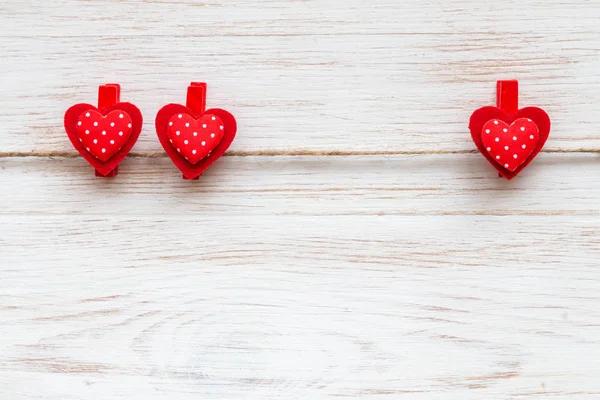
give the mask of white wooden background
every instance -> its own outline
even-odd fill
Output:
[[[595,0],[371,0],[127,0],[0,0],[0,399],[146,399],[599,399],[600,391],[600,159],[593,150],[600,148],[600,3]],[[153,129],[154,114],[164,103],[183,102],[189,81],[209,82],[209,105],[227,108],[238,118],[239,130],[232,152],[290,151],[399,152],[394,156],[325,156],[224,157],[197,182],[184,181],[168,159],[144,157],[161,149]],[[520,79],[522,104],[544,107],[554,122],[546,151],[512,183],[499,179],[481,155],[464,153],[474,148],[467,127],[471,111],[494,102],[496,79]],[[120,82],[123,100],[138,104],[146,120],[134,157],[124,160],[117,180],[96,179],[83,158],[39,156],[48,152],[74,152],[62,128],[63,111],[76,102],[95,102],[98,84]]]

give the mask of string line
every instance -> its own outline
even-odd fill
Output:
[[[253,150],[249,151],[237,150],[229,151],[223,155],[226,157],[274,157],[297,156],[331,157],[372,156],[422,155],[446,155],[477,154],[478,150],[422,150],[394,150],[372,151],[356,150],[358,151],[342,150],[319,150],[300,149],[296,150]],[[80,154],[72,151],[35,151],[31,152],[0,152],[0,158],[25,158],[29,157],[46,158],[75,158],[80,157]],[[587,153],[591,154],[600,153],[600,148],[581,148],[579,149],[544,149],[540,153]],[[136,158],[166,158],[167,154],[162,151],[156,151],[154,152],[130,152],[127,157]]]

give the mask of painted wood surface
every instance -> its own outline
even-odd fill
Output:
[[[600,235],[598,137],[600,90],[599,3],[587,0],[522,2],[353,0],[276,1],[270,0],[216,1],[0,0],[0,293],[0,398],[9,400],[70,399],[588,399],[600,399]],[[298,151],[407,152],[403,155],[224,157],[197,182],[184,182],[168,159],[148,157],[161,149],[152,127],[155,113],[164,103],[183,102],[189,81],[209,82],[209,105],[227,108],[238,117],[240,128],[232,153]],[[474,150],[466,125],[473,109],[494,103],[496,79],[517,78],[521,83],[521,104],[544,107],[554,121],[547,149],[518,179],[508,182],[499,178],[478,154],[434,154]],[[134,157],[123,162],[117,180],[98,180],[81,158],[37,156],[49,152],[73,152],[60,122],[66,108],[77,102],[94,102],[99,83],[121,82],[123,99],[138,104],[146,120]],[[8,157],[10,152],[28,153],[34,157]]]
[[[472,149],[470,138],[464,134],[472,110],[494,102],[496,79],[521,79],[521,104],[544,107],[553,118],[554,128],[548,148],[600,148],[596,127],[600,124],[600,115],[591,111],[600,100],[597,48],[600,38],[597,27],[600,3],[587,1],[565,2],[537,1],[525,8],[520,0],[485,4],[472,0],[423,2],[419,0],[366,2],[355,0],[337,4],[331,1],[146,1],[28,1],[5,1],[0,10],[3,19],[0,70],[2,96],[1,125],[12,136],[2,151],[59,150],[71,149],[63,134],[61,119],[65,109],[77,101],[95,102],[97,85],[118,80],[123,86],[123,100],[135,102],[145,115],[146,126],[135,150],[156,150],[160,148],[152,131],[155,112],[167,102],[183,102],[187,85],[191,80],[209,81],[209,106],[226,106],[240,119],[240,136],[231,149],[381,149]]]

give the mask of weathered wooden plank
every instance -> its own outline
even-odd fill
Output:
[[[81,159],[0,157],[0,398],[13,400],[80,399],[334,399],[593,399],[600,396],[598,261],[600,255],[599,168],[595,154],[542,154],[516,181],[499,180],[481,156],[465,154],[353,157],[225,157],[197,182],[185,182],[167,159],[126,159],[116,180],[94,179],[92,169]],[[600,3],[585,0],[516,2],[384,0],[365,1],[175,0],[23,0],[0,2],[0,153],[71,151],[60,121],[67,106],[80,101],[94,102],[97,84],[116,80],[123,85],[123,98],[141,107],[147,121],[136,151],[144,153],[160,150],[152,125],[155,112],[165,103],[182,101],[189,80],[209,81],[209,105],[228,108],[239,118],[240,130],[232,151],[286,150],[447,152],[473,149],[466,127],[471,111],[494,101],[494,80],[517,77],[521,82],[521,104],[545,107],[555,123],[547,148],[571,151],[600,148],[596,132],[600,88],[597,25]]]
[[[472,0],[455,0],[451,5],[443,0],[424,2],[417,0],[379,0],[368,2],[360,0],[348,0],[342,3],[321,0],[308,2],[304,1],[241,0],[234,2],[227,2],[216,0],[131,0],[115,2],[110,0],[60,0],[49,2],[38,0],[0,3],[0,11],[4,21],[1,37],[26,36],[46,36],[50,37],[71,36],[161,36],[212,37],[226,35],[246,36],[259,35],[264,36],[371,34],[393,33],[402,34],[424,33],[432,35],[481,32],[491,35],[503,33],[536,33],[540,39],[553,35],[564,38],[583,32],[594,32],[600,9],[599,3],[585,0],[572,0],[568,2],[557,2],[553,0],[537,0],[524,4],[516,0],[508,0],[497,3],[479,3]]]
[[[114,180],[94,178],[92,169],[83,159],[7,158],[0,160],[0,184],[5,190],[0,200],[0,214],[8,215],[31,214],[134,215],[186,215],[198,213],[209,215],[278,215],[287,214],[325,216],[330,215],[461,215],[469,214],[522,215],[599,215],[598,201],[600,165],[595,156],[580,154],[543,154],[518,178],[509,182],[497,177],[494,170],[480,155],[435,155],[376,157],[227,157],[222,159],[197,182],[182,181],[181,175],[168,159],[127,159],[122,165],[119,176]]]
[[[551,114],[554,124],[548,147],[569,149],[600,148],[596,127],[600,121],[597,113],[590,112],[590,105],[600,102],[599,62],[596,51],[600,35],[595,25],[598,5],[587,2],[558,6],[553,2],[540,2],[534,18],[510,0],[500,7],[476,8],[480,15],[464,20],[474,5],[466,0],[450,9],[435,4],[383,2],[372,6],[358,2],[334,10],[342,14],[326,13],[330,2],[303,3],[241,2],[239,18],[269,18],[268,10],[293,14],[302,27],[308,17],[317,19],[298,33],[284,16],[280,21],[279,34],[259,33],[272,23],[257,24],[256,31],[238,27],[238,33],[221,33],[209,38],[195,35],[194,28],[184,28],[185,35],[173,36],[162,32],[162,19],[178,19],[164,9],[172,8],[184,19],[188,12],[209,23],[221,20],[209,12],[228,14],[234,2],[224,8],[211,2],[200,8],[197,3],[178,4],[166,2],[121,2],[119,7],[110,7],[107,2],[45,2],[26,10],[30,13],[56,13],[62,17],[43,19],[42,24],[25,25],[10,17],[24,8],[9,4],[3,16],[4,35],[0,48],[4,56],[0,63],[0,124],[4,151],[71,150],[62,128],[62,116],[67,107],[79,101],[94,102],[98,84],[118,80],[123,86],[123,98],[139,105],[147,121],[136,149],[142,151],[160,150],[153,128],[154,113],[167,102],[183,102],[187,83],[193,79],[210,82],[209,104],[230,109],[240,120],[239,136],[232,150],[294,149],[341,150],[462,150],[474,148],[466,129],[471,111],[494,102],[494,80],[505,78],[521,79],[521,104],[541,106]],[[389,14],[396,29],[389,30],[381,19],[383,30],[375,35],[345,25],[360,24],[359,17],[370,18],[372,8],[374,21],[383,14]],[[141,22],[132,25],[127,7],[136,8]],[[83,35],[71,25],[85,26],[95,35]],[[14,36],[21,28],[8,29],[6,23],[27,27],[27,32]],[[560,12],[561,20],[550,25],[549,19]],[[197,28],[211,36],[219,29]],[[340,20],[329,25],[318,16]],[[256,5],[261,13],[243,12]],[[119,15],[125,15],[122,26],[117,23]],[[59,35],[50,37],[48,28]],[[140,33],[130,36],[130,28]],[[21,18],[34,18],[25,12]]]
[[[177,216],[156,213],[152,216],[0,216],[0,338],[0,392],[18,399],[93,398],[162,398],[166,394],[185,399],[201,396],[227,399],[288,397],[385,399],[410,398],[592,398],[599,393],[598,339],[600,322],[597,261],[600,249],[600,217],[489,216],[212,216],[201,212]]]

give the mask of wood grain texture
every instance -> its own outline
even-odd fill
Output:
[[[122,99],[136,103],[145,115],[145,127],[135,149],[142,157],[126,159],[116,180],[94,179],[92,169],[81,158],[0,156],[0,400],[128,399],[511,399],[600,399],[600,272],[599,156],[575,151],[598,148],[600,87],[598,50],[600,3],[592,1],[401,1],[153,0],[0,0],[0,153],[73,151],[62,129],[62,114],[73,102],[95,102],[97,85],[117,80],[123,87]],[[209,105],[232,110],[241,126],[232,151],[463,152],[474,149],[466,126],[472,110],[494,102],[496,78],[521,80],[521,104],[545,107],[554,122],[547,148],[567,153],[543,153],[516,181],[499,180],[484,158],[475,154],[435,154],[335,157],[225,157],[196,182],[184,182],[167,158],[143,158],[160,148],[153,129],[154,114],[164,103],[184,101],[186,85],[192,80],[209,82]]]
[[[596,217],[554,217],[553,222],[561,226],[560,234],[548,233],[548,217],[440,216],[414,217],[331,216],[325,217],[289,216],[209,216],[200,213],[183,217],[41,216],[0,217],[0,222],[11,226],[0,238],[7,254],[3,263],[1,388],[8,394],[18,388],[19,398],[160,398],[166,395],[187,399],[202,396],[220,398],[442,398],[593,398],[598,395],[598,338],[600,322],[597,266],[600,220]],[[211,233],[181,237],[181,232],[195,233],[202,226],[211,226]]]
[[[168,159],[129,159],[121,164],[119,176],[116,180],[92,180],[93,169],[82,159],[44,159],[24,158],[0,159],[0,186],[12,189],[2,196],[11,207],[0,209],[0,215],[98,215],[156,216],[158,211],[162,217],[200,214],[254,216],[285,215],[323,216],[363,215],[376,216],[399,215],[579,215],[600,216],[598,201],[600,166],[597,156],[574,154],[542,154],[517,180],[509,182],[497,176],[484,158],[478,155],[434,155],[422,156],[321,158],[309,157],[232,157],[221,159],[203,175],[200,182],[186,182]]]
[[[600,148],[596,127],[600,124],[599,114],[591,111],[600,101],[600,61],[596,55],[600,34],[597,28],[600,5],[585,0],[557,5],[555,1],[536,1],[526,10],[518,0],[482,7],[472,0],[452,2],[380,1],[366,3],[356,0],[333,6],[331,1],[293,2],[253,1],[231,2],[159,2],[67,1],[47,2],[33,0],[0,5],[3,18],[0,51],[4,56],[0,64],[0,124],[11,140],[3,145],[5,151],[71,149],[63,134],[61,118],[67,107],[76,102],[95,102],[97,85],[114,80],[123,84],[123,99],[137,103],[145,117],[145,129],[135,149],[139,151],[160,149],[152,128],[156,111],[167,102],[184,102],[186,84],[195,79],[209,82],[209,106],[226,107],[240,119],[239,136],[231,149],[403,149],[473,149],[467,128],[471,111],[494,102],[496,79],[521,79],[521,104],[543,107],[552,116],[554,127],[547,147],[577,149],[583,147]],[[33,31],[27,21],[34,19],[40,22]]]

